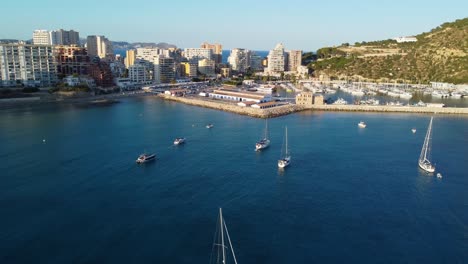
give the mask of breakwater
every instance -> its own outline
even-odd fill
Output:
[[[448,114],[468,114],[468,108],[442,107],[422,107],[400,106],[396,106],[378,105],[374,106],[368,105],[314,105],[305,109],[329,111],[336,111],[375,112],[388,112],[411,113],[418,113],[425,114],[429,113]]]
[[[280,116],[285,115],[303,110],[303,108],[297,105],[293,104],[289,104],[272,108],[264,109],[260,109],[248,107],[243,107],[239,106],[234,103],[226,102],[217,100],[205,99],[190,97],[177,97],[168,95],[160,94],[158,96],[167,100],[175,101],[191,105],[209,108],[219,110],[226,111],[248,116],[260,118],[268,118]]]

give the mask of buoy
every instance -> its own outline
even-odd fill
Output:
[[[47,141],[44,139],[41,141],[44,143]]]
[[[437,178],[442,178],[442,174],[441,173],[437,173]]]

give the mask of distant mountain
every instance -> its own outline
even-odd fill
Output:
[[[379,81],[386,81],[417,82],[426,83],[433,81],[449,82],[457,84],[468,83],[468,17],[449,23],[445,23],[429,32],[423,33],[416,36],[418,42],[409,42],[399,43],[395,40],[388,40],[356,43],[352,45],[345,43],[337,47],[327,47],[317,50],[318,61],[309,63],[309,66],[317,77],[321,75],[337,79],[343,79],[347,77],[362,78]]]

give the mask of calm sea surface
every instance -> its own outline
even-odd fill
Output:
[[[139,99],[124,99],[120,104],[104,107],[51,106],[0,111],[0,263],[209,263],[219,206],[223,208],[224,215],[239,263],[468,263],[468,117],[434,115],[432,157],[443,179],[424,174],[417,168],[417,161],[430,117],[426,115],[304,112],[269,120],[271,147],[260,153],[254,152],[254,144],[262,134],[264,120],[149,98]],[[293,164],[284,171],[279,171],[276,164],[280,155],[285,124],[287,124]],[[136,165],[135,160],[144,150],[157,153],[159,159],[152,164]],[[187,137],[187,145],[172,147],[173,138],[181,136]],[[362,120],[367,123],[367,128],[359,130],[357,123]],[[213,123],[215,128],[205,129],[206,123]],[[414,135],[410,130],[414,127],[418,130]]]

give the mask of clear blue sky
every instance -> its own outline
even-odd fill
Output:
[[[417,34],[431,29],[443,23],[466,17],[468,13],[468,1],[456,0],[435,1],[431,0],[396,0],[326,1],[302,0],[272,1],[265,0],[205,1],[184,0],[172,1],[157,0],[123,1],[83,0],[79,1],[37,0],[1,1],[0,38],[31,39],[33,29],[73,29],[79,31],[82,38],[95,34],[104,35],[112,40],[135,42],[168,42],[182,48],[197,47],[204,41],[222,43],[225,50],[237,47],[258,50],[268,50],[274,47],[276,43],[281,42],[289,49],[315,50],[324,46],[338,45],[345,42],[365,41],[386,39],[398,36]]]

